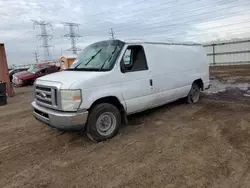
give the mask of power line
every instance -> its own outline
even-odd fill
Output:
[[[151,24],[152,26],[147,28],[143,28],[144,30],[143,32],[139,32],[140,34],[142,33],[146,34],[148,33],[152,33],[152,30],[163,29],[160,31],[172,31],[175,29],[180,29],[184,27],[186,27],[192,24],[199,23],[207,23],[217,21],[222,19],[220,18],[225,18],[231,15],[234,15],[238,12],[230,12],[230,13],[215,17],[212,17],[217,19],[215,19],[206,20],[206,22],[205,22],[199,19],[201,18],[202,16],[203,20],[207,19],[206,16],[210,13],[208,12],[206,12],[206,13],[194,15],[190,16],[196,18],[191,20],[186,20],[190,17],[184,17],[187,19],[182,19],[181,22],[174,24],[163,25],[157,26],[157,27],[152,24]],[[134,31],[133,27],[128,27],[127,30],[132,31]],[[242,11],[240,12],[242,13],[249,12],[249,9],[246,10]],[[157,23],[163,23],[168,21],[169,20],[165,20]],[[243,4],[243,6],[246,6],[250,4],[248,2],[247,4]],[[220,9],[220,11],[221,11],[227,8],[222,8],[224,9]],[[122,32],[126,31],[125,28],[122,31]],[[172,21],[176,20],[175,18],[170,21]],[[239,14],[239,16],[243,15],[244,14]],[[209,12],[211,13],[215,13],[216,12]],[[119,30],[118,28],[118,31],[120,34]],[[137,30],[136,30],[137,32],[139,31]],[[93,31],[92,34],[94,34]],[[238,6],[233,6],[236,7]],[[138,29],[137,27],[136,29]],[[221,19],[218,19],[219,18]]]
[[[210,10],[209,8],[219,4],[218,3],[214,5],[204,6],[200,8],[192,9],[188,9],[184,11],[172,14],[165,14],[162,16],[158,17],[154,17],[153,20],[157,18],[164,18],[167,16],[179,15],[181,14],[186,16],[182,19],[178,17],[166,20],[160,21],[162,20],[155,20],[157,21],[152,24],[153,23],[147,23],[145,24],[149,26],[148,29],[141,32],[135,33],[138,34],[142,34],[142,33],[146,34],[148,33],[156,35],[156,34],[161,33],[165,35],[165,36],[169,36],[171,35],[173,36],[184,33],[185,35],[187,32],[187,30],[178,31],[174,33],[163,33],[170,30],[184,28],[194,23],[193,21],[199,21],[196,23],[201,23],[203,24],[204,22],[208,17],[210,13],[214,13],[218,11],[224,12],[221,10],[223,10],[236,7],[235,3],[229,4],[232,6],[222,7],[219,6],[220,9],[217,9],[217,6],[215,11],[211,12],[208,11],[204,13],[205,12],[198,14],[194,14],[188,17],[186,13],[191,12],[189,13],[196,12],[199,10],[205,9]],[[138,29],[138,27],[126,27],[126,25],[121,26],[123,27],[119,27],[115,28],[116,33],[117,33],[128,30],[131,31]],[[173,21],[175,20],[179,20],[182,22],[172,24],[156,26],[155,24],[164,23],[169,21]],[[213,19],[216,18],[225,17],[225,15],[230,15],[238,13],[239,12],[230,12],[230,14],[225,14],[221,16],[216,16],[211,19],[210,17],[208,18],[212,20],[210,22],[216,21],[219,19]],[[205,33],[198,30],[198,32],[194,35],[203,34]],[[195,19],[194,19],[191,24],[191,20],[186,20],[192,18],[190,17],[195,17]],[[228,3],[222,3],[222,0],[220,5],[224,4],[228,4],[229,1],[226,1]],[[179,4],[173,7],[179,6],[182,5],[178,3]],[[247,4],[242,4],[240,6],[244,6]],[[216,30],[220,27],[215,27]],[[196,31],[190,30],[191,32],[195,32]],[[145,13],[141,15],[148,14],[149,13]],[[139,23],[136,21],[132,23]],[[232,31],[234,30],[228,30],[228,32]],[[92,32],[88,37],[92,34],[95,32]],[[166,7],[169,9],[172,7]],[[244,12],[246,11],[250,11],[248,10],[244,10]],[[202,16],[203,20],[200,20]],[[162,29],[158,31],[157,30],[157,29]],[[139,1],[142,2],[146,2],[144,1]],[[112,35],[110,32],[111,36],[112,38]],[[207,29],[210,30],[210,28]],[[100,31],[97,32],[100,33]],[[235,2],[237,1],[232,1]]]
[[[167,2],[161,4],[152,6],[142,9],[135,11],[130,12],[132,13],[127,13],[123,15],[125,16],[119,17],[119,19],[123,19],[134,18],[135,16],[142,15],[142,16],[145,15],[150,14],[148,13],[152,14],[153,12],[167,10],[167,12],[172,9],[178,7],[186,5],[190,5],[190,4],[202,1],[203,0],[192,0],[190,1],[186,1],[183,3],[178,4],[178,3],[171,6],[164,7],[163,5],[167,5],[170,3],[165,3]],[[228,0],[220,0],[225,3],[226,2],[228,2]],[[154,7],[159,8],[155,10],[151,8]],[[189,13],[190,11],[193,12],[191,10],[189,8]],[[164,14],[164,16],[166,15],[170,15],[168,14]],[[173,1],[171,2],[177,2],[175,1],[177,0]],[[147,10],[148,10],[149,8],[149,11],[144,11]],[[177,11],[176,14],[179,14]],[[236,0],[232,0],[230,1],[234,1]],[[219,3],[218,1],[217,4]],[[139,11],[139,15],[138,13]],[[136,13],[138,14],[135,14]]]
[[[63,36],[69,40],[71,40],[71,48],[67,50],[69,51],[71,51],[74,53],[72,54],[77,54],[77,51],[81,51],[81,49],[77,48],[76,45],[76,40],[77,40],[81,37],[80,35],[76,33],[75,29],[77,28],[79,31],[79,25],[81,24],[67,22],[63,22],[64,26],[69,28],[69,33]]]
[[[240,33],[250,33],[250,27],[245,27],[241,29],[237,28],[231,29],[226,28],[222,29],[219,28],[227,27],[231,25],[232,26],[239,24],[250,22],[250,20],[248,21],[242,22],[234,24],[229,24],[222,26],[216,27],[212,27],[208,29],[207,33],[203,32],[197,32],[193,34],[182,35],[187,33],[183,32],[180,32],[176,33],[168,34],[161,32],[163,33],[158,33],[158,35],[163,34],[160,36],[152,37],[150,37],[154,39],[158,38],[162,38],[170,36],[181,35],[186,38],[196,38],[202,35],[203,35],[202,38],[205,38],[211,35],[215,35],[216,33],[210,31],[220,29],[220,33],[221,32],[228,35],[230,34],[230,36],[232,35],[236,35]],[[196,32],[194,31],[193,31],[191,32]],[[229,32],[231,33],[228,33]]]
[[[250,20],[248,19],[246,20],[242,20],[242,22],[237,22],[229,24],[217,26],[218,27],[213,27],[205,28],[204,30],[210,31],[212,30],[216,30],[220,28],[231,26],[240,25],[246,23],[250,23]],[[186,30],[182,30],[177,32],[171,33],[165,33],[165,36],[171,36],[169,35],[173,36],[177,35],[186,34],[187,31]],[[161,30],[161,32],[165,32],[165,30]],[[190,30],[193,32],[195,32],[195,30]],[[144,33],[143,33],[144,35],[146,34]],[[198,31],[197,33],[199,33]]]
[[[202,38],[206,39],[206,37],[211,36],[219,35],[223,34],[226,36],[223,38],[227,38],[235,35],[244,34],[250,33],[250,27],[243,26],[245,27],[243,28],[229,28],[227,27],[239,25],[241,24],[250,23],[250,20],[245,19],[247,20],[243,20],[240,22],[235,22],[237,23],[232,22],[231,24],[221,25],[216,27],[204,28],[208,31],[203,32],[201,31],[197,32],[194,30],[190,30],[192,34],[188,34],[186,30],[178,31],[180,32],[170,33],[165,33],[163,29],[161,32],[155,33],[150,32],[155,35],[160,35],[162,36],[150,37],[151,38],[161,38],[161,41],[164,37],[173,36],[171,37],[178,35],[183,37],[184,38],[193,38],[198,39],[196,38],[202,39]],[[219,32],[216,32],[219,34],[215,34],[217,33],[214,31],[218,30],[219,28]]]
[[[136,16],[140,15],[149,14],[149,12],[147,12],[145,13],[146,10],[149,10],[151,14],[153,10],[152,8],[157,7],[155,8],[160,7],[159,9],[156,9],[156,11],[162,10],[166,10],[166,9],[168,10],[172,8],[177,7],[179,6],[188,4],[201,1],[202,0],[192,0],[184,3],[172,5],[172,6],[163,7],[164,5],[168,5],[172,3],[179,2],[175,0],[173,0],[171,1],[162,3],[147,7],[148,8],[144,8],[137,10],[132,10],[132,12],[127,12],[129,13],[123,14],[126,16],[119,17],[119,14],[115,16],[118,17],[120,18],[118,19],[123,19],[134,18],[135,15],[134,14],[139,12],[139,13],[141,12],[142,14],[136,14]],[[111,18],[109,17],[103,17],[100,19],[92,20],[91,22],[97,23],[99,22],[103,22],[103,19],[106,18]]]
[[[157,12],[165,10],[168,12],[172,9],[178,7],[188,5],[192,3],[199,2],[203,0],[191,0],[183,3],[172,4],[171,6],[163,6],[165,5],[169,5],[170,2],[167,2],[166,2],[152,6],[138,10],[130,12],[130,13],[123,14],[122,16],[116,15],[116,18],[123,19],[133,19],[141,15],[142,16],[146,16],[152,13],[157,11]],[[214,7],[218,5],[225,4],[229,2],[234,2],[237,0],[222,0],[208,6],[203,7],[205,8]],[[91,21],[93,23],[102,23],[104,18],[108,18],[111,19],[109,17],[105,17],[100,19]],[[164,16],[159,16],[162,17],[170,17],[168,16],[172,14],[165,13],[164,12]],[[196,10],[197,9],[187,9],[189,10],[185,12],[192,12]],[[136,21],[136,20],[132,22],[135,23],[141,23],[141,21]],[[174,14],[171,15],[177,15],[181,13],[177,12]],[[155,7],[158,8],[154,10],[151,8]],[[176,0],[172,0],[171,2],[176,2]],[[160,17],[155,17],[155,19],[158,19]],[[98,33],[98,30],[93,30],[94,32],[97,31]],[[90,28],[94,28],[92,27],[87,27]],[[93,26],[96,24],[92,24]],[[114,28],[117,29],[118,27]],[[125,27],[120,27],[123,28]]]
[[[227,2],[235,2],[235,0],[229,0],[231,1],[226,0],[225,2],[225,0],[218,3],[218,2],[215,4],[211,4],[208,6],[206,6],[194,9],[188,9],[187,11],[179,12],[178,12],[174,14],[164,14],[164,16],[161,16],[161,19],[167,16],[168,17],[172,16],[170,17],[172,18],[170,18],[166,20],[154,22],[153,24],[151,23],[143,23],[143,26],[148,26],[146,25],[150,26],[146,28],[152,29],[150,28],[155,28],[155,25],[158,24],[165,23],[171,21],[180,19],[179,17],[173,18],[172,17],[174,16],[178,16],[183,14],[185,16],[184,19],[184,20],[189,17],[191,17],[186,15],[187,13],[191,13],[197,11],[206,10],[212,7],[219,5],[224,5],[229,3]],[[137,30],[138,28],[138,25],[142,22],[140,21],[134,21],[136,22],[132,22],[137,25],[137,26],[130,27],[129,30],[133,30],[131,29]],[[120,27],[115,27],[116,31],[124,31],[127,27],[128,26],[124,26]],[[179,6],[179,5],[183,5],[185,4],[181,4],[177,5],[173,5],[175,6],[167,7],[168,10],[169,9]],[[101,32],[99,31],[101,30],[95,30],[91,31],[92,34]],[[161,8],[157,10],[165,10],[166,8],[166,7],[165,8]],[[197,0],[193,1],[188,2],[190,3],[198,1]],[[221,10],[225,9],[229,9],[227,8],[222,8]],[[232,6],[232,8],[236,7],[238,6]],[[205,13],[201,13],[200,15],[204,14]],[[160,17],[156,17],[154,19],[158,18]],[[162,27],[166,27],[164,26],[159,26]],[[194,16],[198,15],[196,14],[197,15],[192,15]],[[146,14],[145,11],[144,14]],[[130,17],[125,17],[128,18]],[[184,3],[186,4],[188,3]],[[241,5],[242,7],[242,4]]]
[[[186,37],[190,40],[195,41],[211,41],[217,39],[225,40],[226,39],[232,39],[233,37],[234,36],[238,38],[242,38],[242,35],[247,34],[249,38],[250,31],[249,33],[249,31],[250,27],[246,28],[242,29],[244,30],[235,29],[225,30],[222,32],[227,35],[223,36],[220,36],[214,33],[205,33],[207,34],[202,33],[194,35],[189,35]],[[226,32],[231,32],[230,34]],[[233,30],[233,34],[232,32]]]
[[[126,15],[130,15],[139,12],[143,11],[142,12],[142,14],[140,15],[149,14],[144,11],[150,9],[150,13],[152,12],[152,8],[160,6],[161,8],[159,9],[157,9],[157,11],[162,10],[166,10],[183,5],[184,5],[195,2],[199,2],[202,0],[193,0],[180,4],[175,5],[162,8],[163,4],[164,5],[168,5],[177,1],[178,0],[173,0],[166,2],[151,6],[150,6],[146,8],[135,11],[133,11],[129,13],[123,14]],[[102,23],[104,18],[108,18],[111,19],[108,17],[103,17],[100,19],[93,20],[90,22],[95,23],[101,22]],[[131,16],[119,17],[119,19],[123,19],[134,18],[134,15]],[[126,6],[133,6],[140,3],[147,1],[145,0],[137,3],[134,3]],[[109,13],[114,12],[118,10],[120,9],[118,9],[114,11],[111,10],[105,13]],[[91,17],[93,17],[98,15],[100,14],[92,14]],[[99,30],[95,30],[93,31],[99,32]],[[230,0],[226,0],[227,3]],[[120,15],[116,15],[117,18]],[[87,27],[90,28],[94,28],[92,27]],[[234,1],[236,0],[232,0],[230,1]],[[138,14],[135,16],[139,15],[141,14]],[[125,7],[124,5],[123,9]],[[99,13],[102,14],[104,14],[103,13]],[[94,25],[93,23],[92,25]]]
[[[227,16],[223,15],[218,17],[216,18],[218,19],[212,19],[205,22],[200,22],[198,19],[198,22],[194,20],[184,22],[184,24],[181,23],[175,24],[164,25],[162,26],[151,28],[150,30],[148,29],[144,31],[138,33],[141,34],[146,34],[151,33],[155,30],[156,31],[160,29],[162,29],[159,31],[163,31],[166,32],[170,31],[171,33],[168,34],[172,34],[172,30],[173,31],[178,30],[176,29],[181,30],[183,31],[180,33],[186,32],[185,28],[193,24],[199,24],[199,23],[203,24],[207,24],[217,21],[222,21],[220,22],[224,21],[220,18],[224,18]],[[249,12],[249,10],[245,10],[244,12]],[[129,29],[129,31],[133,31],[133,29]],[[231,12],[230,14],[232,14]]]
[[[184,20],[182,18],[182,22],[183,20],[184,22],[186,17],[187,18],[193,17],[200,18],[195,16],[198,16],[203,15],[209,13],[216,13],[214,12],[224,10],[226,9],[233,8],[237,7],[235,5],[230,7],[222,8],[218,10],[213,10],[215,11],[209,12],[209,11],[204,13],[196,14],[189,16],[187,16],[187,13],[192,13],[196,11],[206,10],[210,8],[215,6],[215,4],[211,4],[211,5],[198,8],[199,9],[190,9],[186,11],[181,12],[177,12],[174,14],[166,14],[160,18],[170,17],[171,15],[171,18],[167,19],[158,22],[154,22],[154,26],[156,24],[165,23],[167,22],[181,19],[182,17],[178,17],[181,15],[184,15]],[[222,2],[216,4],[216,6],[228,4],[228,2],[232,2],[236,0],[227,1],[229,0]],[[124,26],[122,27],[116,28],[117,31],[123,30],[126,26]],[[153,24],[147,23],[145,23],[144,26],[147,25],[145,26],[149,25],[149,26]],[[138,29],[138,27],[133,27],[134,29]],[[175,18],[172,18],[174,16],[179,16]],[[249,4],[249,3],[250,2],[246,3]],[[160,17],[156,18],[159,19],[159,18]],[[136,23],[138,22],[133,22]],[[242,4],[241,5],[242,7]]]
[[[23,37],[34,30],[33,29],[29,30],[25,32],[20,34],[21,35],[10,39],[6,41],[5,40],[5,44],[7,42],[12,42],[14,40],[21,39],[25,38]]]
[[[203,41],[210,41],[214,39],[212,38],[217,38],[219,37],[217,34],[215,37],[215,33],[198,33],[190,35],[184,36],[183,35],[184,40],[193,41],[193,42],[197,42],[201,43]],[[226,29],[221,31],[225,34],[227,34],[226,35],[222,37],[220,35],[220,40],[221,39],[228,39],[233,37],[234,36],[240,37],[240,35],[247,34],[249,35],[250,33],[250,27],[248,27],[243,29]],[[176,39],[170,38],[169,39],[166,35],[162,34],[161,36],[151,37],[149,37],[145,36],[139,39],[144,40],[149,40],[157,41],[158,37],[161,41],[166,41],[164,40],[171,41],[176,41]],[[126,38],[126,40],[130,40],[130,38]],[[233,30],[233,33],[226,33],[228,32],[232,32]]]
[[[53,35],[48,34],[47,29],[47,27],[51,27],[52,29],[52,25],[49,23],[42,20],[42,21],[31,20],[33,21],[34,29],[36,25],[40,26],[41,32],[41,34],[36,36],[40,40],[42,40],[42,45],[38,47],[43,47],[44,49],[44,59],[46,60],[50,59],[50,50],[49,48],[53,46],[49,45],[49,41],[53,38]]]
[[[108,14],[121,10],[119,9],[112,9],[114,10],[110,10],[102,12],[97,14],[93,14],[91,15],[92,17],[97,16],[99,16],[103,14],[110,13]],[[132,6],[136,6],[134,5],[139,4],[149,1],[150,0],[143,0],[141,1],[140,1],[130,4],[122,6],[122,9]],[[175,1],[177,0],[173,0]]]
[[[176,14],[180,14],[181,14],[189,12],[193,12],[199,10],[201,10],[207,8],[207,9],[212,6],[218,5],[218,3],[216,3],[216,4],[203,7],[204,8],[194,9],[188,9],[188,11],[184,11]],[[176,5],[168,7],[167,8],[170,9],[177,6],[183,5],[185,4],[180,4]],[[120,28],[120,30],[123,28],[127,28],[125,27],[118,27],[118,32]],[[193,2],[197,2],[200,0],[196,0],[196,1],[187,2],[189,3]],[[162,22],[156,22],[155,24],[164,23]],[[142,2],[146,2],[145,1],[136,2],[138,3],[138,4]],[[127,6],[132,6],[134,3],[129,5]],[[160,16],[162,17],[166,16],[166,15],[165,13],[164,16]],[[155,17],[154,19],[159,18],[159,17]],[[176,1],[172,1],[170,2],[174,2]],[[132,23],[136,23],[138,22],[134,22]],[[229,2],[227,1],[226,1],[227,3]],[[186,1],[185,5],[187,3]],[[151,5],[150,9],[152,7]],[[164,8],[165,10],[166,8],[166,7]],[[167,20],[163,21],[166,22],[166,21]],[[235,0],[233,1],[236,2]],[[163,4],[159,4],[162,5],[163,5]],[[158,6],[160,5],[155,5]],[[174,15],[175,15],[175,14],[171,14]],[[167,3],[163,3],[165,4]],[[145,10],[144,8],[143,10]],[[167,13],[167,17],[168,15]],[[92,16],[94,16],[93,14]],[[164,25],[163,27],[165,27]],[[112,13],[112,10],[111,11]],[[92,33],[93,35],[93,32]]]

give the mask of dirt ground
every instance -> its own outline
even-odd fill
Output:
[[[63,187],[116,188],[120,187],[125,188],[159,188],[211,188],[250,188],[250,97],[247,97],[248,89],[243,90],[233,87],[221,92],[209,94],[204,93],[198,105],[188,105],[181,101],[174,102],[165,106],[129,117],[129,125],[123,126],[118,136],[108,141],[100,143],[94,143],[87,138],[84,133],[63,133],[49,127],[35,120],[32,116],[32,110],[30,104],[32,100],[32,87],[16,88],[16,97],[9,99],[9,104],[0,108],[0,188],[25,187]],[[250,67],[241,66],[237,67],[217,67],[211,68],[211,78],[222,82],[237,83],[250,83]]]

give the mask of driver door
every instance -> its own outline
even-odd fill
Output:
[[[152,106],[152,90],[153,88],[151,82],[150,73],[145,54],[143,47],[140,45],[134,45],[132,46],[128,46],[123,56],[121,63],[122,81],[122,86],[121,84],[122,89],[123,97],[127,107],[127,113],[129,114],[141,111],[148,109]]]

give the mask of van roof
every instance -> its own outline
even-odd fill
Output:
[[[139,41],[134,40],[130,41],[127,40],[123,42],[126,42],[124,43],[131,44],[139,44],[137,43],[144,44],[154,44],[169,45],[178,45],[193,46],[201,46],[202,44],[191,42],[153,42],[143,41],[137,40]]]

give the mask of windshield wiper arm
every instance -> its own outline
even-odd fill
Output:
[[[107,58],[107,60],[105,60],[103,64],[100,68],[100,70],[102,70],[107,61],[110,61],[118,46],[119,45],[117,45],[114,50],[111,54],[109,58]]]
[[[101,49],[99,50],[98,51],[95,55],[94,54],[91,58],[85,65],[86,67],[99,53],[103,50]]]
[[[90,59],[85,65],[85,66],[89,64],[102,50],[101,48],[100,50],[98,50],[96,54],[93,55]],[[80,64],[83,64],[81,63],[77,65],[74,69],[77,69]]]
[[[97,51],[96,54],[92,56],[88,62],[86,63],[85,64],[86,67],[94,58],[95,60],[95,57],[102,51],[102,47],[99,51],[98,49],[98,53]]]

